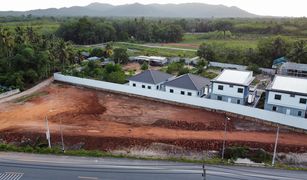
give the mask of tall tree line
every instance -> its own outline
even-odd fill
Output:
[[[64,69],[67,65],[73,63],[75,60],[75,53],[70,43],[54,36],[48,37],[41,35],[39,35],[30,27],[23,28],[18,26],[12,31],[8,29],[0,27],[0,85],[10,87],[24,89],[29,85],[33,84],[50,76],[54,72]]]
[[[290,61],[299,63],[303,63],[307,64],[307,40],[298,40],[293,42],[283,37],[278,36],[276,37],[266,38],[259,41],[256,48],[244,49],[233,47],[225,47],[221,45],[209,44],[205,43],[201,44],[197,52],[197,55],[209,61],[217,61],[219,62],[230,63],[248,65],[256,65],[260,67],[271,67],[275,59],[282,57],[287,57]]]
[[[102,18],[89,18],[85,17],[77,20],[70,21],[62,23],[56,34],[65,40],[69,40],[74,42],[78,44],[89,44],[102,43],[112,41],[125,41],[130,40],[150,42],[177,42],[181,40],[184,32],[182,28],[179,24],[172,22],[173,23],[168,23],[160,21],[146,20],[143,18],[127,19],[115,21],[106,20]]]

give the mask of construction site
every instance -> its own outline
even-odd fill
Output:
[[[60,129],[62,129],[66,148],[71,149],[101,150],[105,151],[130,153],[131,150],[162,151],[168,151],[174,154],[186,152],[220,151],[225,138],[227,147],[236,146],[244,146],[252,148],[261,148],[269,152],[273,152],[276,134],[276,126],[262,123],[261,121],[255,121],[242,117],[234,116],[220,112],[215,112],[202,109],[166,103],[138,97],[90,89],[56,82],[46,86],[29,95],[6,102],[0,104],[0,142],[5,143],[21,144],[21,143],[33,142],[39,138],[46,140],[46,118],[48,120],[51,136],[51,145],[56,146],[60,144]],[[303,153],[307,151],[307,134],[281,126],[278,143],[278,152],[291,153]],[[227,125],[227,137],[224,133],[225,121]],[[227,115],[228,121],[224,120]]]

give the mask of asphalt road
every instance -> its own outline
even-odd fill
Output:
[[[64,156],[38,155],[18,153],[0,153],[0,180],[85,180],[167,180],[171,179],[178,180],[203,180],[202,173],[202,166],[198,164],[179,163],[159,161],[147,161],[124,159],[100,158],[94,158],[72,157]],[[243,179],[250,180],[265,180],[269,179],[288,180],[300,180],[307,179],[307,172],[299,171],[290,171],[265,168],[258,168],[235,166],[216,166],[208,165],[206,168],[207,180]]]

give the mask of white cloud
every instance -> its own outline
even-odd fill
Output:
[[[138,2],[143,4],[158,3],[181,3],[198,2],[212,4],[223,4],[229,6],[236,6],[249,12],[261,15],[286,16],[307,16],[307,9],[306,11],[307,4],[307,0],[243,0],[191,0],[193,1],[185,0],[0,0],[1,5],[0,10],[23,10],[52,8],[68,7],[76,5],[83,6],[89,4],[93,2],[97,2],[108,3],[117,5]]]

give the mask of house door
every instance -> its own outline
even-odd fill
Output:
[[[228,98],[228,103],[231,103],[231,98]]]
[[[287,115],[290,115],[291,110],[289,109],[287,109],[286,112]]]

